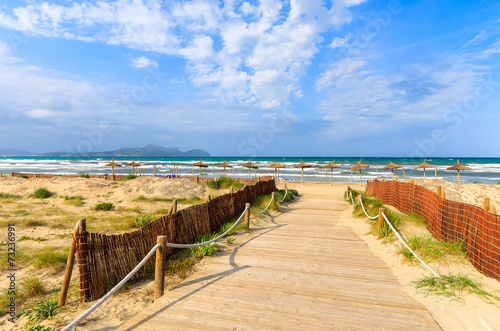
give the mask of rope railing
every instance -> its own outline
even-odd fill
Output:
[[[249,207],[250,211],[251,211],[256,214],[262,214],[267,211],[267,210],[270,206],[272,202],[275,198],[274,191],[272,195],[272,196],[268,204],[264,210],[260,211],[256,211],[250,208]]]
[[[112,289],[87,310],[60,331],[69,331],[78,325],[83,320],[93,312],[100,306],[110,297],[114,294],[135,275],[140,268],[142,268],[151,257],[161,246],[158,242],[150,251],[138,265]],[[187,244],[165,243],[165,247],[182,248],[187,248],[198,247],[213,243],[224,237],[233,230],[236,226],[250,210],[258,214],[264,213],[268,209],[275,198],[274,191],[273,193],[270,202],[264,210],[260,212],[253,211],[248,205],[244,210],[239,217],[228,230],[215,238],[201,243],[191,244]],[[280,203],[284,201],[288,192],[287,188],[284,197],[280,202]]]
[[[416,254],[406,242],[401,235],[394,227],[391,223],[386,216],[384,212],[379,213],[376,217],[373,217],[369,215],[366,211],[362,201],[361,196],[360,195],[358,202],[361,206],[365,214],[368,218],[373,219],[378,218],[380,214],[381,214],[388,225],[396,236],[401,242],[423,266],[431,272],[434,276],[439,277],[439,274],[435,271]],[[353,201],[352,192],[351,192],[348,187],[348,192],[350,195],[352,203]],[[354,205],[354,202],[353,205],[355,206],[358,204]]]
[[[409,246],[398,231],[394,227],[391,223],[386,216],[384,212],[379,213],[376,217],[371,217],[366,211],[362,202],[361,196],[359,196],[359,202],[365,214],[368,218],[373,219],[377,218],[380,214],[383,216],[384,220],[388,225],[396,236],[401,242],[423,266],[427,269],[436,277],[440,277],[440,275],[435,271],[416,254]],[[482,316],[476,315],[485,328],[489,331],[494,331],[491,327]],[[352,192],[348,186],[347,191],[348,197],[350,194],[351,203],[355,206],[353,197],[352,196]]]
[[[131,272],[110,291],[87,310],[64,328],[60,331],[70,331],[75,327],[84,319],[94,311],[106,301],[110,297],[120,289],[125,283],[129,281],[142,266],[147,262],[160,246],[160,244],[156,244],[150,251],[146,256]]]

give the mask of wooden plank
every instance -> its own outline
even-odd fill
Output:
[[[299,202],[292,204],[270,223],[258,222],[252,223],[250,235],[242,235],[242,244],[238,246],[240,235],[234,236],[237,240],[229,250],[207,258],[195,273],[122,326],[119,330],[200,330],[204,329],[231,330],[332,330],[370,330],[379,329],[402,330],[440,330],[423,305],[407,295],[391,271],[351,229],[338,223],[338,214],[347,207],[338,199],[330,198],[326,199],[316,194],[306,194],[300,196]]]

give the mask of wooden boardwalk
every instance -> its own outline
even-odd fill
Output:
[[[292,204],[271,221],[256,227],[247,235],[233,244],[233,251],[220,253],[213,257],[207,258],[201,269],[122,326],[120,330],[345,330],[436,330],[440,329],[423,305],[408,296],[384,262],[370,251],[365,243],[349,228],[339,224],[339,213],[349,207],[342,200],[341,189],[332,187],[332,194],[323,196],[298,188],[303,194],[298,202]]]

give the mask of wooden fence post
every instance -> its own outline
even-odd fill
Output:
[[[249,229],[250,219],[250,203],[246,203],[245,205],[246,209],[245,214],[245,225],[246,229]]]
[[[415,183],[414,179],[411,179],[410,182],[411,185],[415,185]]]
[[[442,191],[442,187],[441,186],[437,186],[436,193],[438,196],[442,196],[441,191]]]
[[[399,180],[397,176],[394,177],[395,182],[399,182]]]
[[[82,220],[80,220],[76,223],[75,227],[69,253],[65,272],[59,300],[57,305],[61,307],[65,305],[68,291],[74,265],[76,252],[76,240],[75,236],[78,230],[79,225]]]
[[[446,199],[446,196],[445,191],[443,187],[441,187],[441,194],[440,194],[443,199]]]
[[[166,248],[166,244],[167,240],[166,236],[157,236],[157,242],[161,246],[157,249],[156,254],[155,277],[154,299],[155,301],[162,296],[163,296],[164,292],[165,267],[165,262],[166,258],[165,254]]]
[[[78,223],[78,227],[76,249],[78,253],[78,264],[80,279],[80,297],[79,301],[82,302],[87,301],[91,299],[90,290],[90,281],[91,283],[88,261],[88,240],[86,226],[86,218],[82,218]]]
[[[379,230],[383,227],[384,223],[384,219],[383,214],[385,212],[385,208],[379,208],[379,214],[377,226]],[[379,234],[377,238],[378,239],[382,238]]]
[[[489,211],[490,203],[490,199],[487,197],[486,196],[483,200],[482,207],[483,210],[488,212]]]

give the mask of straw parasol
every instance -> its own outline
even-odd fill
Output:
[[[224,162],[218,165],[217,166],[217,167],[222,168],[224,168],[224,177],[226,174],[226,168],[232,168],[233,166],[227,163],[225,159],[224,158]]]
[[[110,167],[108,166],[112,167],[112,173],[113,179],[115,179],[114,168],[115,167],[121,167],[121,165],[115,162],[113,157],[112,162],[109,162],[111,163],[104,165],[108,167]]]
[[[369,165],[361,163],[362,159],[360,159],[360,160],[356,165],[351,168],[351,172],[355,170],[359,170],[360,176],[360,183],[362,183],[361,170],[369,167]]]
[[[265,168],[274,168],[275,170],[275,179],[277,179],[276,174],[276,169],[278,169],[278,177],[279,175],[279,169],[281,168],[285,168],[285,166],[284,165],[277,162],[275,158],[274,163],[273,163]]]
[[[333,161],[328,164],[324,166],[325,170],[325,175],[328,168],[332,169],[331,170],[331,182],[333,182],[333,168],[341,168],[341,166],[336,164],[335,165],[335,160]],[[326,182],[327,178],[327,176],[325,179]]]
[[[312,166],[309,164],[304,163],[302,159],[300,159],[300,163],[296,165],[294,165],[294,168],[301,168],[301,180],[303,183],[303,169],[305,168],[309,168]]]
[[[193,176],[194,174],[194,167],[196,166],[200,168],[200,177],[201,175],[201,168],[207,168],[208,166],[204,163],[202,161],[200,157],[200,161],[192,164],[193,166]]]
[[[425,169],[429,168],[433,168],[438,169],[435,166],[431,165],[426,162],[426,159],[423,160],[425,161],[421,164],[413,168],[416,169],[424,169],[424,180],[425,178],[426,180]],[[437,177],[437,171],[436,173],[436,179]]]
[[[396,164],[390,161],[389,160],[389,164],[383,167],[382,169],[391,169],[392,177],[393,180],[394,178],[394,171],[393,173],[394,169],[396,169],[403,168],[404,170],[403,166],[401,165]]]
[[[457,181],[460,186],[460,174],[459,176],[460,170],[471,170],[471,168],[463,165],[459,162],[459,159],[457,159],[457,163],[453,166],[447,168],[447,170],[457,170],[458,181],[457,179]]]
[[[137,167],[142,166],[138,163],[136,163],[132,158],[132,162],[125,164],[125,166],[129,166],[133,167],[133,171],[134,175],[137,175]]]
[[[249,179],[251,175],[251,169],[255,169],[255,173],[256,173],[256,169],[260,168],[259,167],[252,163],[251,159],[248,163],[242,164],[242,167],[245,167],[249,169]]]

